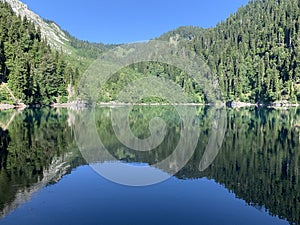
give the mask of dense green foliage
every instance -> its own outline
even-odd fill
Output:
[[[291,102],[295,102],[300,100],[300,45],[299,41],[300,31],[300,5],[298,0],[288,0],[284,1],[276,0],[251,0],[248,5],[239,9],[238,12],[219,24],[215,28],[209,29],[202,29],[195,27],[183,27],[165,34],[159,39],[177,41],[185,45],[191,50],[202,56],[218,79],[226,100],[236,100],[256,102],[270,102],[278,100],[287,100]]]
[[[58,102],[64,99],[68,96],[67,89],[68,84],[72,84],[78,75],[75,70],[65,61],[65,57],[61,52],[53,51],[41,36],[41,32],[35,28],[34,24],[28,21],[26,17],[22,19],[16,16],[8,3],[0,2],[0,9],[1,12],[0,17],[0,78],[2,82],[7,82],[14,95],[18,100],[28,104],[49,104],[54,102]]]
[[[174,66],[157,62],[139,62],[141,63],[132,64],[122,69],[112,76],[110,78],[101,88],[98,98],[100,102],[107,102],[114,101],[118,100],[118,94],[123,90],[130,84],[135,82],[136,80],[152,76],[162,80],[170,80],[177,84],[182,90],[182,92],[187,93],[191,102],[198,103],[205,103],[205,96],[203,92],[197,83],[188,75],[185,72]],[[166,99],[162,99],[155,96],[144,99],[139,99],[141,103],[165,103],[168,101]],[[130,95],[131,93],[126,89],[127,94]]]

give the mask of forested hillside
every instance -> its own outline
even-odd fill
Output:
[[[183,27],[165,34],[159,38],[163,40],[167,40],[174,39],[184,44],[203,57],[219,80],[221,86],[226,100],[235,100],[257,102],[271,102],[279,100],[287,100],[291,102],[295,102],[300,100],[300,22],[300,2],[297,0],[251,0],[248,5],[239,9],[238,12],[219,24],[215,28],[209,29],[202,29],[195,27]]]
[[[12,11],[11,6],[7,3],[0,2],[0,76],[1,82],[6,82],[17,100],[27,104],[49,104],[55,102],[62,102],[67,101],[67,88],[70,83],[71,86],[78,77],[78,70],[66,62],[65,55],[61,52],[52,50],[45,40],[42,39],[41,32],[30,22],[24,16],[23,20]],[[2,93],[1,97],[1,101],[14,101]]]

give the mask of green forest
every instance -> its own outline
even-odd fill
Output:
[[[300,101],[300,47],[299,43],[300,31],[300,4],[298,0],[288,0],[284,1],[276,0],[259,0],[257,1],[250,1],[247,6],[241,8],[233,15],[223,22],[219,23],[215,28],[209,29],[202,29],[195,27],[182,27],[161,36],[161,40],[168,40],[175,37],[189,48],[202,56],[209,66],[213,73],[218,77],[219,83],[223,91],[224,97],[227,101],[235,100],[260,103],[286,100],[292,102]]]
[[[164,34],[156,39],[175,42],[198,54],[209,66],[212,72],[218,80],[225,102],[238,101],[264,104],[281,101],[295,103],[300,102],[300,3],[296,0],[251,0],[247,5],[241,8],[227,19],[221,22],[214,28],[204,29],[197,27],[182,27]],[[6,83],[14,95],[14,99],[0,86],[0,102],[16,103],[16,101],[31,105],[35,104],[46,105],[57,102],[66,102],[74,99],[70,90],[74,90],[81,76],[90,63],[97,58],[99,54],[115,46],[87,42],[78,40],[66,32],[75,55],[70,56],[65,52],[52,49],[46,40],[42,38],[41,32],[27,19],[16,16],[7,3],[0,3],[1,12],[0,17],[0,81]],[[131,81],[144,76],[156,76],[169,78],[181,86],[183,90],[191,95],[194,102],[205,102],[205,97],[194,81],[181,71],[168,65],[150,62],[142,64],[129,66],[116,74],[104,87],[99,96],[99,101],[109,102],[114,101],[119,90]]]
[[[66,60],[66,56],[61,52],[52,50],[46,41],[42,37],[40,30],[36,29],[33,23],[29,22],[26,17],[23,18],[16,16],[8,3],[0,3],[0,7],[1,14],[0,15],[0,82],[5,82],[13,93],[15,99],[13,99],[7,94],[2,93],[0,101],[5,101],[9,103],[13,103],[22,102],[26,104],[40,104],[47,105],[54,102],[66,102],[68,99],[67,89],[69,84],[72,85],[79,74],[78,70],[75,66],[71,66]]]

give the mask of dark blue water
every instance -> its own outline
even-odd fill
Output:
[[[231,224],[289,224],[285,221],[280,219],[276,216],[272,217],[267,212],[248,205],[242,200],[236,198],[234,194],[229,192],[226,188],[212,180],[204,178],[195,180],[180,180],[174,177],[160,184],[147,187],[132,187],[122,186],[108,181],[101,177],[88,166],[83,166],[74,170],[71,174],[66,176],[58,183],[54,185],[46,187],[37,193],[33,195],[32,199],[21,206],[1,221],[1,224],[43,224],[47,225],[60,224],[70,224],[74,225],[85,224],[146,224]]]

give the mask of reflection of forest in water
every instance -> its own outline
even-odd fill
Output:
[[[216,180],[249,204],[254,205],[259,208],[264,207],[272,214],[285,218],[299,225],[300,199],[299,170],[300,150],[298,125],[300,125],[300,117],[299,110],[293,109],[286,110],[254,109],[227,110],[227,128],[224,140],[219,153],[212,164],[203,172],[199,172],[199,165],[209,138],[211,134],[211,114],[208,108],[198,108],[201,131],[197,148],[191,160],[176,176],[180,179],[195,179],[205,177]],[[76,120],[76,112],[69,112],[64,109],[44,109],[40,110],[27,110],[16,114],[6,130],[3,130],[13,114],[13,111],[0,112],[0,171],[0,209],[3,215],[30,198],[30,194],[43,187],[57,181],[65,174],[69,173],[74,168],[85,163],[80,154],[73,136],[73,125]],[[96,125],[102,141],[112,155],[121,160],[128,162],[143,162],[154,164],[170,155],[176,146],[180,137],[180,120],[174,109],[167,107],[135,107],[129,118],[132,131],[139,138],[149,137],[150,133],[148,127],[150,119],[157,116],[163,118],[167,125],[167,130],[165,138],[161,145],[152,151],[148,152],[138,152],[126,149],[115,137],[110,118],[110,109],[104,108],[96,110]]]
[[[20,204],[23,203],[31,198],[32,194],[49,184],[56,182],[64,175],[70,172],[72,168],[84,163],[78,151],[72,135],[72,131],[68,124],[68,115],[67,110],[62,110],[58,111],[47,109],[39,110],[26,110],[21,113],[13,111],[8,111],[0,112],[0,120],[1,124],[0,135],[0,215],[4,216]],[[3,130],[2,126],[6,126],[13,115],[15,118],[11,121],[7,130]]]

